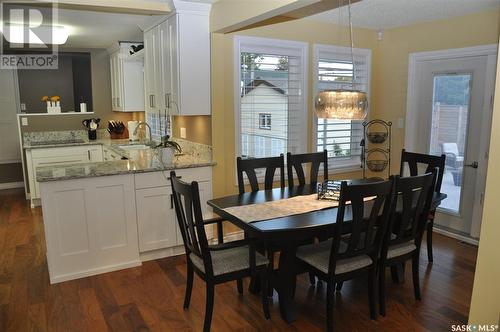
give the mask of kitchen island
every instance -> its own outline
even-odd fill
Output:
[[[194,151],[174,157],[170,162],[161,162],[153,149],[137,149],[129,151],[129,159],[86,163],[53,165],[49,167],[40,167],[36,169],[36,178],[39,184],[44,223],[50,281],[54,283],[140,265],[142,261],[180,254],[184,252],[172,202],[172,194],[170,182],[170,170],[176,170],[178,176],[187,181],[199,181],[201,201],[204,203],[212,197],[212,167],[211,153],[201,153]],[[211,215],[211,209],[203,203],[204,214]],[[207,231],[211,237],[212,229],[208,227]]]

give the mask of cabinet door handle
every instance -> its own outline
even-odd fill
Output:
[[[149,95],[149,107],[152,108],[153,108],[153,95]]]
[[[90,150],[86,151],[88,152],[88,160],[91,161],[91,157]]]
[[[154,108],[155,106],[155,95],[151,95],[152,99],[152,106],[150,107]]]

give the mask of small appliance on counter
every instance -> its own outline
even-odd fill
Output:
[[[108,127],[107,131],[109,132],[111,140],[112,139],[123,139],[128,138],[128,131],[123,122],[119,121],[110,120],[108,123]]]
[[[139,139],[138,132],[137,134],[136,130],[139,124],[139,121],[128,121],[128,125],[129,139],[131,141],[138,141]]]
[[[86,119],[82,121],[82,124],[87,128],[88,132],[88,136],[89,140],[96,140],[97,138],[97,129],[99,126],[100,119],[98,118],[93,118],[89,119]]]

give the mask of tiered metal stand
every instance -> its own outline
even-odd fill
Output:
[[[363,122],[363,138],[361,142],[362,153],[361,156],[361,162],[363,170],[363,178],[367,178],[367,169],[373,172],[378,173],[387,172],[387,179],[390,175],[391,161],[391,132],[392,122],[388,122],[378,119],[367,122]],[[385,178],[382,175],[381,178]]]

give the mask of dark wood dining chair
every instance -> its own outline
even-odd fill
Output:
[[[295,183],[294,178],[294,169],[297,176],[298,185],[306,185],[306,177],[304,169],[304,164],[310,164],[309,173],[309,183],[313,185],[317,184],[320,166],[323,164],[323,181],[328,180],[328,160],[327,149],[322,152],[298,154],[287,153],[287,164],[288,186],[293,187]],[[316,279],[312,272],[309,275],[311,285],[316,285]]]
[[[264,186],[264,190],[271,190],[273,187],[275,173],[279,168],[280,174],[280,184],[281,188],[285,188],[284,157],[282,153],[279,157],[256,158],[242,159],[241,157],[237,157],[237,170],[239,194],[244,194],[245,190],[244,178],[243,173],[246,173],[252,192],[260,190],[258,178],[256,170],[261,169],[265,169]]]
[[[359,277],[366,276],[368,280],[370,317],[375,320],[377,318],[376,301],[377,272],[379,252],[389,221],[391,205],[392,178],[391,180],[366,184],[349,185],[344,180],[341,184],[340,198],[333,235],[330,239],[319,243],[300,246],[297,250],[296,256],[299,269],[312,272],[327,284],[327,331],[333,331],[333,315],[335,284]],[[343,236],[347,229],[351,234],[347,237]],[[344,219],[353,221],[345,224]]]
[[[185,310],[189,307],[193,284],[194,271],[206,284],[206,305],[203,332],[210,331],[214,300],[214,285],[240,279],[249,276],[259,276],[263,279],[262,304],[265,318],[270,319],[268,300],[266,289],[268,277],[268,261],[266,257],[256,252],[254,240],[248,239],[209,246],[205,231],[205,223],[203,219],[197,182],[186,183],[177,178],[173,170],[170,174],[174,202],[178,223],[182,236],[186,253],[187,273],[187,281],[184,305]]]
[[[323,165],[323,180],[328,180],[328,164],[327,149],[322,152],[299,154],[291,154],[289,151],[287,154],[287,164],[288,184],[291,188],[295,184],[294,179],[294,174],[293,170],[295,170],[299,184],[300,185],[306,185],[306,178],[303,166],[306,164],[310,164],[309,177],[309,184],[316,184],[318,181],[319,169],[322,163]]]
[[[281,153],[279,157],[256,158],[242,159],[241,157],[237,157],[237,169],[239,194],[245,193],[244,173],[246,174],[250,185],[251,191],[255,192],[260,190],[258,178],[256,170],[263,169],[265,170],[264,183],[264,190],[269,190],[273,189],[274,179],[276,171],[279,170],[280,174],[280,181],[279,183],[281,188],[285,188],[285,176],[284,155]],[[278,249],[271,245],[267,245],[265,249],[267,251],[267,255],[269,262],[269,268],[274,270],[274,256]],[[272,287],[269,283],[268,288],[268,292],[271,297],[273,291]],[[242,286],[238,283],[238,290]]]
[[[419,281],[419,264],[420,248],[422,237],[425,227],[432,199],[436,175],[436,171],[422,175],[410,177],[394,177],[394,185],[392,209],[389,225],[386,232],[382,246],[379,263],[379,296],[380,314],[385,316],[386,308],[385,274],[386,268],[401,264],[412,259],[412,276],[415,296],[416,300],[421,300]]]
[[[404,169],[405,171],[405,163],[408,167],[410,176],[416,176],[420,174],[430,173],[437,168],[438,170],[434,191],[437,195],[441,192],[441,188],[445,167],[446,155],[437,156],[411,152],[407,152],[404,148],[401,155],[400,176],[405,176]],[[428,261],[433,263],[433,257],[432,240],[434,221],[436,209],[434,206],[429,213],[428,219],[426,227],[427,245]],[[419,172],[419,164],[423,165],[425,169]]]

